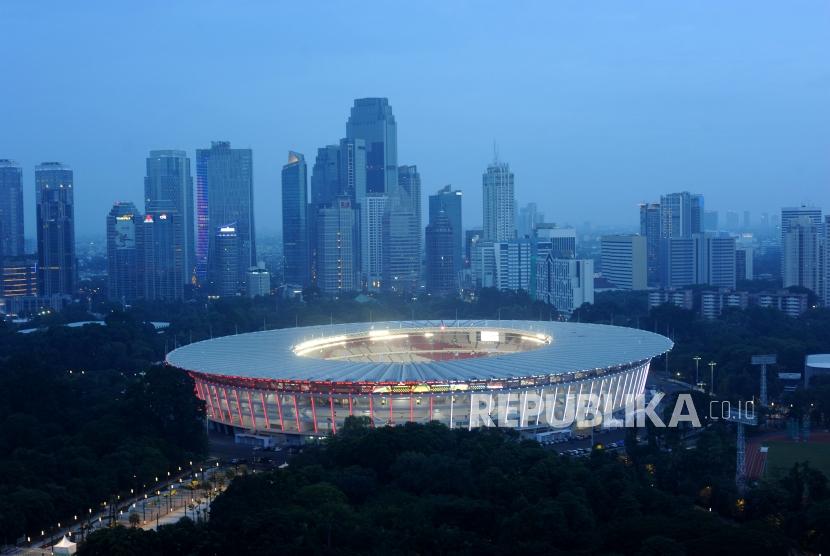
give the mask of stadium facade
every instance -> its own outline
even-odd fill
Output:
[[[168,353],[167,364],[186,370],[195,380],[196,395],[204,401],[209,421],[243,432],[301,435],[335,434],[348,416],[366,416],[373,426],[397,425],[409,422],[439,421],[452,428],[479,426],[478,419],[472,419],[473,405],[496,395],[507,403],[485,409],[499,427],[509,423],[522,428],[537,427],[548,418],[563,416],[578,395],[596,394],[605,413],[623,408],[626,395],[643,393],[651,359],[670,350],[674,344],[666,337],[636,329],[601,325],[535,321],[461,321],[455,322],[413,321],[347,324],[275,330],[234,335],[193,343]],[[533,412],[527,400],[536,396],[546,400],[544,411]]]

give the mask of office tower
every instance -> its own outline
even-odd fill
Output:
[[[661,196],[660,206],[661,216],[661,227],[662,237],[689,237],[693,234],[701,233],[704,227],[703,223],[704,205],[703,196],[699,194],[694,194],[687,192],[679,192]]]
[[[182,235],[184,226],[178,221],[181,217],[176,210],[173,201],[166,200],[147,202],[146,211],[139,227],[138,241],[139,247],[139,281],[140,297],[149,300],[175,301],[183,298],[184,284],[181,280],[183,269],[184,259],[181,255],[180,247],[183,243]]]
[[[115,202],[108,215],[106,221],[107,236],[108,290],[108,299],[125,304],[134,302],[139,296],[139,264],[140,260],[138,234],[143,219],[132,202]]]
[[[361,203],[367,194],[367,151],[366,142],[359,138],[345,138],[340,140],[338,169],[339,175],[339,186],[336,195],[348,195],[355,203]],[[333,199],[325,201],[330,203]]]
[[[454,250],[453,255],[454,273],[457,275],[463,267],[465,259],[462,253],[462,248],[464,241],[464,235],[462,224],[462,192],[458,190],[452,190],[451,185],[446,185],[434,194],[429,196],[429,223],[432,224],[442,211],[448,220],[453,232],[453,240]]]
[[[821,280],[821,263],[820,258],[821,232],[812,215],[806,214],[793,218],[785,218],[782,213],[782,230],[785,226],[787,230],[783,232],[782,251],[782,265],[783,287],[800,286],[821,294],[820,288]]]
[[[426,245],[426,290],[433,295],[454,295],[458,289],[457,274],[455,260],[456,253],[460,251],[460,247],[456,241],[455,229],[447,213],[441,210],[433,215],[432,208],[432,195],[430,201],[430,222],[425,231]]]
[[[661,278],[660,282],[664,288],[676,288],[688,286],[697,283],[698,253],[698,241],[692,237],[669,237],[662,241],[660,257],[661,263]]]
[[[182,243],[175,248],[182,253],[182,283],[193,283],[196,261],[195,252],[194,201],[193,180],[191,174],[190,160],[183,150],[152,150],[146,160],[145,195],[145,209],[148,203],[168,202],[180,217],[175,221],[183,229],[175,234],[182,238]]]
[[[77,271],[75,249],[73,182],[73,172],[69,167],[57,162],[46,162],[37,166],[35,170],[37,218],[38,270],[39,284],[38,289],[41,296],[48,297],[56,294],[71,295],[75,293],[77,284]]]
[[[310,285],[309,245],[308,214],[306,164],[303,154],[290,151],[287,164],[282,167],[282,221],[284,265],[284,283],[296,285],[303,287]]]
[[[356,232],[357,218],[351,199],[347,196],[341,196],[331,203],[320,208],[317,215],[317,248],[318,256],[317,285],[321,292],[332,295],[337,295],[358,289],[356,260],[357,236]]]
[[[383,224],[389,198],[385,195],[375,194],[368,194],[360,205],[359,209],[360,221],[360,246],[361,282],[365,288],[374,291],[381,290],[383,279],[384,247],[383,243],[384,235]]]
[[[714,232],[718,231],[718,211],[704,211],[704,231],[710,232]]]
[[[494,161],[487,169],[483,176],[483,232],[485,241],[507,241],[516,237],[515,216],[514,176],[510,171],[508,164]]]
[[[753,247],[744,246],[740,247],[736,247],[736,281],[754,280],[754,251]]]
[[[219,296],[234,296],[240,292],[240,283],[238,269],[242,255],[240,238],[237,229],[236,223],[228,223],[217,228],[213,245],[214,250],[212,254],[213,262],[210,266],[210,281],[214,285],[213,294]]]
[[[500,242],[493,242],[492,247],[493,251],[494,273],[493,286],[502,291],[517,291],[521,290],[529,292],[531,288],[530,281],[532,276],[531,265],[534,259],[532,253],[532,241],[526,238]]]
[[[398,170],[397,155],[397,128],[392,109],[386,98],[364,98],[355,100],[346,127],[346,137],[350,140],[359,139],[365,141],[366,163],[366,194],[392,194],[397,187]]]
[[[781,209],[780,223],[781,227],[782,241],[784,236],[790,229],[792,222],[802,217],[807,217],[815,226],[820,227],[822,223],[822,211],[820,208],[803,205],[798,207],[785,207]]]
[[[37,282],[37,257],[33,255],[21,255],[19,256],[10,256],[4,257],[0,266],[0,298],[25,297],[35,297],[38,295]]]
[[[340,149],[338,145],[329,145],[318,149],[317,155],[312,169],[311,184],[311,203],[312,207],[318,207],[322,204],[330,203],[341,193],[339,167]]]
[[[248,297],[252,298],[260,296],[265,296],[270,295],[271,289],[271,274],[262,266],[257,266],[249,268],[248,272],[247,283],[247,291]]]
[[[696,234],[695,239],[697,243],[698,261],[696,270],[697,274],[696,284],[706,284],[716,287],[732,289],[736,288],[736,243],[735,238],[724,235],[702,234]]]
[[[824,307],[830,307],[830,215],[825,216],[824,225],[824,239],[823,268],[823,285],[824,291],[822,300]]]
[[[476,289],[496,287],[497,283],[494,242],[486,241],[480,238],[478,238],[473,241],[471,252],[470,273],[471,277],[472,287]]]
[[[601,237],[601,255],[602,275],[610,282],[622,290],[642,290],[647,288],[647,261],[646,256],[647,250],[646,237],[638,235],[610,235]]]
[[[238,282],[243,285],[249,267],[256,264],[256,248],[253,203],[252,151],[248,149],[232,149],[229,141],[214,141],[209,149],[196,150],[197,166],[197,274],[201,282],[207,280],[210,273],[210,254],[216,252],[213,245],[218,228],[233,221],[239,241],[239,255]],[[208,283],[208,289],[215,289],[216,285]]]
[[[3,257],[17,257],[24,254],[24,222],[22,176],[22,168],[13,161],[4,159],[0,163],[0,263]]]
[[[662,231],[661,222],[661,206],[657,203],[642,203],[640,206],[640,235],[646,237],[647,250],[646,254],[647,262],[647,282],[649,287],[654,287],[660,285],[661,275],[661,271],[659,262],[659,258],[661,247]]]
[[[555,307],[561,313],[568,315],[585,303],[594,303],[593,272],[593,261],[578,259],[556,259],[549,255],[538,262],[537,274],[536,298]]]
[[[576,250],[576,229],[569,227],[560,227],[552,223],[540,223],[536,225],[534,237],[540,259],[549,252],[555,258],[574,258]]]
[[[517,228],[518,237],[533,237],[536,225],[544,222],[544,214],[539,212],[536,203],[532,202],[519,209]]]
[[[476,245],[483,240],[483,230],[479,228],[473,228],[475,229],[466,230],[464,237],[464,268],[470,268],[472,263],[473,255]]]
[[[416,291],[420,283],[420,273],[422,248],[421,237],[421,179],[416,166],[400,166],[398,176],[398,189],[389,196],[384,216],[383,237],[383,256],[384,288],[391,291],[404,292]]]

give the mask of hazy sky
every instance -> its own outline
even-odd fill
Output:
[[[103,233],[105,216],[114,200],[131,200],[141,207],[145,158],[151,148],[181,148],[190,153],[214,140],[230,140],[235,147],[253,147],[257,229],[264,232],[280,230],[279,175],[290,148],[305,153],[310,170],[318,147],[342,138],[352,99],[366,96],[388,96],[399,124],[399,164],[418,164],[425,196],[448,182],[465,191],[464,226],[481,223],[481,173],[493,156],[493,140],[515,174],[517,203],[536,201],[552,222],[636,224],[636,204],[664,192],[687,189],[705,194],[707,209],[776,211],[780,206],[808,202],[830,209],[830,1],[667,1],[425,2],[353,2],[157,1],[125,2],[0,0],[0,158],[12,158],[24,165],[27,236],[34,234],[34,164],[58,160],[74,167],[78,234]]]

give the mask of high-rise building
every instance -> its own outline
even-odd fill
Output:
[[[537,203],[532,202],[524,206],[519,208],[517,226],[518,237],[522,238],[527,237],[533,237],[536,225],[544,222],[544,214],[538,211]]]
[[[697,274],[696,284],[706,284],[716,287],[734,289],[736,285],[736,242],[734,237],[724,235],[704,234],[696,234],[695,239],[697,243],[698,261],[696,270]]]
[[[139,288],[144,299],[170,301],[183,299],[184,284],[181,280],[184,259],[179,248],[183,244],[182,235],[183,226],[177,220],[181,218],[171,200],[147,202],[146,212],[141,222],[138,235],[139,253]]]
[[[820,295],[821,291],[821,231],[820,226],[811,215],[806,214],[793,218],[785,219],[782,213],[782,229],[786,226],[786,231],[783,232],[782,251],[782,267],[783,287],[798,286],[810,289]]]
[[[48,297],[56,294],[71,295],[75,293],[77,285],[77,265],[75,251],[73,172],[69,167],[57,162],[46,162],[37,166],[35,170],[37,214],[38,270],[39,294]]]
[[[487,169],[483,176],[483,232],[485,241],[507,241],[516,238],[515,213],[514,176],[507,163],[501,163],[494,161]]]
[[[593,261],[578,259],[556,259],[549,255],[543,259],[538,261],[536,294],[536,298],[554,306],[561,313],[568,315],[585,303],[594,303],[593,272]]]
[[[19,256],[8,256],[3,258],[3,262],[0,266],[0,298],[25,297],[35,298],[38,296],[37,281],[37,257],[30,255],[23,255]]]
[[[146,160],[145,195],[145,210],[148,203],[170,202],[178,215],[177,224],[183,229],[175,234],[182,238],[182,243],[176,247],[176,251],[181,253],[182,283],[193,283],[196,262],[195,251],[194,201],[193,180],[191,174],[190,160],[183,150],[152,150]]]
[[[304,287],[310,284],[309,242],[307,188],[307,168],[303,154],[290,151],[288,158],[288,163],[282,167],[282,215],[284,270],[284,279],[285,283]]]
[[[742,246],[740,247],[736,247],[736,280],[739,281],[754,280],[754,249],[749,246]]]
[[[530,282],[532,275],[531,266],[534,259],[532,251],[534,246],[529,238],[523,238],[500,242],[493,242],[494,274],[493,286],[502,291],[517,291],[522,290],[527,292],[531,290]]]
[[[213,244],[214,251],[211,255],[214,261],[210,266],[211,273],[210,278],[214,286],[213,293],[218,296],[233,296],[240,293],[240,283],[238,270],[242,254],[240,249],[241,243],[235,222],[217,227]]]
[[[823,265],[823,288],[824,290],[822,298],[824,307],[830,308],[830,215],[826,216],[823,224],[824,228],[824,242]]]
[[[456,233],[449,216],[443,210],[439,210],[436,215],[432,213],[432,202],[430,208],[430,222],[425,231],[426,243],[426,290],[433,295],[452,295],[458,291],[457,266],[454,260],[456,253],[460,251],[460,247],[456,241]]]
[[[384,272],[383,287],[389,291],[407,292],[415,291],[420,284],[421,256],[422,251],[421,234],[421,180],[416,166],[400,166],[398,177],[398,190],[389,197],[384,217],[383,264]]]
[[[451,185],[446,185],[434,194],[429,196],[429,224],[435,223],[437,217],[443,212],[445,216],[448,220],[453,232],[453,243],[454,249],[453,254],[454,274],[457,275],[461,270],[464,265],[464,257],[462,253],[462,247],[464,236],[462,224],[462,192],[458,190],[452,190]]]
[[[609,235],[601,237],[601,254],[602,274],[606,279],[617,287],[624,290],[641,290],[646,289],[647,285],[646,273],[647,269],[646,252],[647,252],[646,237],[638,235]]]
[[[311,203],[312,207],[319,207],[320,205],[332,202],[341,192],[339,167],[340,149],[338,145],[329,145],[318,149],[317,155],[313,166],[311,180]]]
[[[660,256],[661,264],[661,278],[660,282],[664,288],[681,288],[697,283],[698,255],[698,241],[692,237],[670,237],[662,240]]]
[[[256,263],[256,250],[253,201],[252,151],[248,149],[232,149],[229,141],[214,141],[209,149],[196,150],[197,166],[196,191],[197,195],[197,275],[201,281],[208,280],[211,254],[216,252],[213,246],[217,229],[229,223],[234,223],[239,243],[239,266],[237,274],[239,285],[244,285],[248,268]],[[208,284],[208,289],[216,289],[216,284]]]
[[[704,231],[709,232],[714,232],[718,231],[719,223],[719,215],[717,211],[704,211]]]
[[[3,257],[17,257],[24,254],[24,215],[23,204],[22,171],[21,167],[13,161],[4,159],[0,161],[0,263]]]
[[[341,196],[331,203],[320,207],[317,214],[317,285],[321,292],[332,295],[338,295],[359,289],[357,278],[358,270],[357,263],[357,216],[351,200],[348,196]]]
[[[391,105],[386,98],[364,98],[355,100],[346,127],[346,139],[361,139],[365,142],[366,162],[366,194],[393,194],[397,187],[398,171],[397,140],[397,128]]]
[[[271,274],[262,266],[256,266],[250,268],[248,272],[247,287],[247,291],[248,297],[252,298],[260,296],[265,296],[270,295],[271,287]]]
[[[574,258],[576,253],[576,230],[571,227],[560,227],[552,223],[540,223],[536,225],[534,237],[539,255],[540,261],[548,252],[555,258]]]
[[[782,241],[785,234],[790,230],[791,222],[802,217],[807,217],[815,226],[821,226],[822,222],[822,212],[821,208],[803,205],[798,207],[785,207],[781,209],[780,223],[781,227]]]
[[[725,228],[730,231],[734,232],[740,230],[739,218],[739,214],[735,211],[726,211]]]
[[[470,268],[472,263],[474,253],[476,245],[482,241],[483,241],[483,230],[480,228],[465,230],[464,237],[464,268]]]
[[[107,295],[110,300],[126,304],[134,301],[140,296],[139,279],[139,264],[141,260],[138,237],[143,218],[138,212],[134,204],[130,202],[115,202],[108,215],[106,222],[107,236],[108,288]]]
[[[339,187],[336,196],[347,195],[356,203],[361,203],[367,194],[367,152],[366,141],[360,138],[345,138],[340,140],[339,149],[338,177]]]
[[[662,195],[660,203],[662,237],[689,237],[693,234],[704,232],[703,218],[704,212],[703,195],[684,192]]]
[[[389,197],[379,194],[369,194],[363,200],[359,207],[360,223],[360,248],[361,282],[366,289],[374,291],[380,290],[383,284],[384,274],[384,218],[386,214]]]
[[[642,203],[640,206],[640,235],[646,237],[647,251],[646,255],[647,261],[647,282],[650,287],[659,286],[661,278],[660,257],[662,233],[661,220],[661,212],[659,203]]]

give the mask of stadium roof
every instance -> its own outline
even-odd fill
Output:
[[[210,374],[251,378],[281,380],[351,382],[456,382],[550,375],[607,368],[643,361],[666,352],[673,347],[672,341],[661,335],[637,329],[603,325],[537,321],[496,321],[471,320],[458,322],[422,321],[360,323],[281,329],[227,336],[198,342],[176,349],[167,355],[167,363],[186,370]],[[552,336],[552,342],[534,350],[487,357],[406,363],[341,361],[298,356],[293,351],[293,346],[312,339],[349,334],[367,333],[371,330],[435,329],[443,326],[451,328],[511,329]]]

